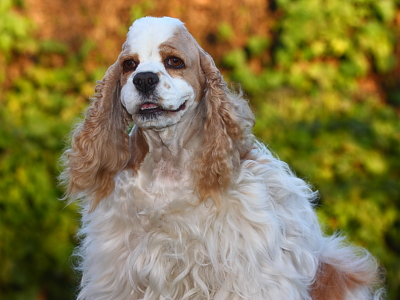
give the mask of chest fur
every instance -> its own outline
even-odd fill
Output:
[[[87,238],[86,257],[91,257],[91,265],[96,259],[104,269],[93,276],[104,276],[94,281],[101,282],[110,278],[118,278],[118,285],[124,285],[138,297],[152,300],[162,295],[170,295],[172,299],[183,299],[186,293],[214,297],[219,293],[228,293],[225,299],[235,299],[228,295],[240,287],[239,293],[250,295],[257,294],[260,299],[270,299],[268,295],[291,295],[286,299],[298,299],[305,295],[316,270],[315,250],[310,240],[320,238],[315,235],[315,217],[307,198],[283,186],[276,186],[276,170],[252,161],[243,163],[239,177],[223,197],[224,205],[219,211],[210,202],[197,205],[190,179],[185,172],[174,174],[174,180],[165,178],[165,174],[171,175],[171,170],[162,169],[135,174],[129,171],[123,171],[116,178],[116,186],[112,195],[100,204],[96,211],[87,215],[86,232]],[[291,276],[279,275],[280,282],[277,286],[267,283],[276,281],[276,274],[281,274],[284,269],[292,269]],[[292,216],[286,209],[290,207],[301,206],[301,216]],[[302,256],[297,253],[301,248]],[[300,223],[293,220],[305,220]],[[283,290],[279,287],[291,287]],[[281,176],[289,176],[283,172]]]

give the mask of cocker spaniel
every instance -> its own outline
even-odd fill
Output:
[[[379,299],[381,295],[373,289],[378,277],[377,263],[368,252],[345,245],[343,238],[336,236],[326,237],[321,230],[312,206],[316,195],[305,182],[294,175],[285,163],[274,157],[266,147],[256,140],[252,133],[254,118],[248,104],[242,97],[230,91],[210,56],[201,48],[179,20],[167,17],[159,18],[146,17],[133,22],[118,58],[95,88],[96,93],[83,121],[75,130],[72,137],[72,146],[64,152],[65,169],[61,176],[67,186],[66,198],[81,199],[82,211],[81,244],[78,250],[81,261],[82,280],[78,299],[96,300],[159,299],[239,299],[304,300]]]

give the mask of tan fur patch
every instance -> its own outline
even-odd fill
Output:
[[[170,56],[175,56],[182,59],[185,64],[185,68],[179,69],[167,68],[167,72],[173,77],[178,77],[183,79],[189,83],[195,91],[196,95],[196,102],[200,102],[204,95],[204,90],[206,86],[206,82],[205,77],[200,65],[200,47],[192,36],[183,28],[178,28],[172,37],[162,44],[160,45],[159,50],[163,61]]]
[[[123,69],[123,65],[124,61],[129,60],[133,60],[138,64],[140,63],[139,59],[138,54],[134,53],[135,54],[126,54],[130,52],[129,47],[124,47],[124,50],[120,55],[118,59],[119,69],[119,71],[121,75],[121,86],[124,86],[126,83],[129,76],[131,75],[132,71],[130,72],[124,72]]]
[[[130,135],[130,150],[131,158],[126,168],[131,169],[133,169],[137,173],[139,169],[142,162],[147,154],[149,150],[149,147],[145,139],[141,130],[137,127],[135,127]]]
[[[311,294],[313,300],[344,300],[347,292],[361,286],[368,286],[374,284],[375,278],[374,272],[358,270],[342,270],[337,267],[327,263],[322,263],[318,272],[315,283],[313,284]]]

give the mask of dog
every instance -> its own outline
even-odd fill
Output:
[[[366,250],[349,246],[341,235],[324,236],[313,208],[317,195],[303,180],[296,177],[285,163],[276,158],[252,133],[254,117],[248,104],[241,94],[231,92],[212,59],[199,45],[179,20],[167,17],[161,18],[145,17],[135,21],[130,28],[117,61],[110,66],[95,88],[96,93],[84,119],[73,132],[71,146],[64,154],[65,168],[61,177],[67,187],[66,197],[72,200],[81,199],[82,224],[79,234],[82,238],[78,252],[82,277],[78,300],[174,299],[251,299],[320,300],[381,299],[382,291],[374,289],[379,280],[378,263]]]

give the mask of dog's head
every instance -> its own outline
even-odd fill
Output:
[[[87,112],[86,119],[75,131],[72,142],[72,148],[65,152],[66,168],[62,176],[68,184],[68,195],[74,197],[84,195],[94,197],[94,206],[114,189],[114,176],[123,169],[128,167],[137,172],[150,149],[143,131],[171,128],[180,129],[176,125],[200,115],[196,120],[202,124],[195,124],[201,127],[201,146],[194,154],[193,161],[196,171],[194,175],[194,188],[200,199],[215,198],[229,186],[240,161],[252,147],[251,129],[254,123],[254,119],[246,101],[240,97],[231,93],[212,59],[198,44],[179,20],[165,17],[161,18],[146,17],[135,21],[128,32],[127,39],[117,60],[107,71],[103,79],[96,87],[96,95]],[[129,138],[127,132],[127,127],[132,121],[136,125]],[[187,122],[188,126],[194,123]]]
[[[201,57],[205,55],[194,39],[179,20],[171,18],[152,18],[148,17],[137,20],[131,27],[121,54],[118,59],[118,65],[121,76],[121,100],[126,109],[132,116],[134,123],[141,128],[150,128],[159,129],[176,124],[193,111],[204,95],[205,83],[205,76],[201,66]]]

